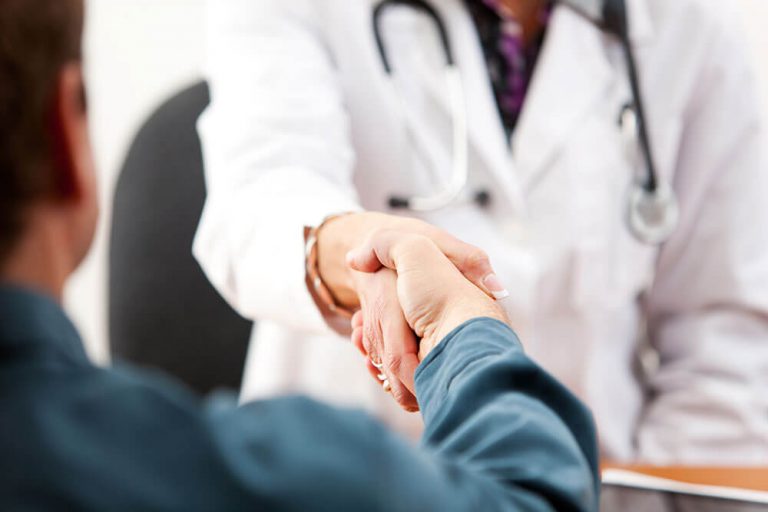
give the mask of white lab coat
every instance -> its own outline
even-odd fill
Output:
[[[629,0],[632,39],[639,62],[654,149],[661,176],[672,183],[681,203],[681,223],[672,239],[659,250],[633,240],[625,226],[626,196],[639,157],[618,130],[619,111],[631,98],[619,46],[565,7],[555,9],[523,113],[509,148],[500,122],[475,29],[462,0],[432,0],[446,22],[465,84],[469,118],[472,189],[489,188],[495,196],[489,212],[463,203],[421,217],[486,250],[512,295],[508,308],[530,354],[591,405],[597,418],[604,456],[616,460],[699,463],[764,463],[768,461],[768,178],[754,76],[729,2],[710,0]],[[243,315],[259,322],[247,361],[243,399],[301,391],[339,404],[364,406],[402,430],[418,433],[419,417],[401,412],[370,378],[357,351],[327,328],[305,288],[302,229],[333,213],[362,209],[386,211],[390,194],[428,194],[446,182],[450,173],[450,116],[442,70],[443,56],[432,25],[411,9],[394,10],[386,17],[387,39],[403,97],[416,125],[414,133],[407,132],[396,94],[385,77],[371,29],[372,0],[214,0],[210,2],[207,75],[212,88],[212,104],[200,121],[209,194],[193,251],[218,291]],[[658,370],[640,376],[637,353],[644,331],[658,355]]]

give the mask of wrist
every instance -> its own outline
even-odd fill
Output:
[[[482,299],[469,302],[463,302],[459,301],[449,304],[437,315],[435,321],[426,328],[419,349],[419,359],[423,360],[454,330],[468,321],[479,318],[490,318],[508,324],[509,320],[503,310],[495,301]]]
[[[338,305],[350,309],[359,307],[359,300],[356,292],[352,273],[347,264],[345,257],[347,252],[354,246],[354,242],[348,241],[349,236],[356,231],[354,214],[345,214],[329,219],[318,228],[317,235],[317,249],[318,253],[317,268],[318,274]]]

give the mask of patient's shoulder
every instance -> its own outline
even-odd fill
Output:
[[[39,372],[16,393],[6,395],[0,403],[2,422],[0,473],[9,476],[0,482],[0,499],[3,504],[24,506],[30,496],[51,496],[55,509],[64,502],[77,509],[104,510],[178,509],[195,510],[212,498],[226,510],[240,510],[234,499],[243,495],[227,475],[226,468],[213,448],[208,424],[198,398],[180,386],[166,379],[133,371],[115,371],[83,366]]]

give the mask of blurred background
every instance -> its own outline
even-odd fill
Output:
[[[107,332],[107,251],[113,192],[119,172],[135,134],[153,110],[174,93],[200,79],[204,45],[204,0],[87,0],[89,10],[86,37],[87,76],[90,98],[92,136],[101,179],[102,217],[96,244],[86,263],[71,282],[66,292],[66,305],[81,331],[92,357],[99,362],[108,361]],[[768,19],[768,0],[734,0],[743,11],[753,57],[761,74],[763,98],[768,98],[768,33],[760,22]],[[762,108],[768,108],[764,99]]]

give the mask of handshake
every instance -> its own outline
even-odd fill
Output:
[[[318,238],[320,270],[326,283],[347,308],[360,308],[352,319],[352,342],[366,358],[369,372],[404,409],[414,412],[419,410],[413,376],[418,366],[451,331],[472,318],[489,317],[506,322],[506,315],[494,299],[507,295],[493,272],[487,257],[482,251],[420,221],[371,213],[349,215],[332,220],[321,228]],[[342,261],[347,265],[322,266],[322,262],[329,262]],[[338,253],[349,247],[355,247],[342,258]]]

